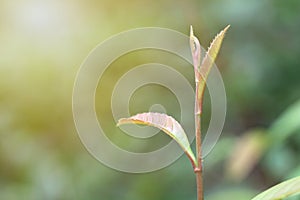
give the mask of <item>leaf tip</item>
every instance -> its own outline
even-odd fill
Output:
[[[122,117],[121,120],[120,118],[116,124],[116,127],[119,127],[121,124]]]
[[[126,123],[126,119],[128,118],[120,118],[117,123],[116,126],[118,127]]]
[[[201,48],[200,43],[197,37],[194,36],[193,29],[192,24],[190,27],[190,46],[193,59],[193,64],[196,70],[197,68],[200,64],[200,58],[201,52],[200,54]]]
[[[224,28],[224,32],[225,32],[232,26],[230,24],[228,25]]]
[[[191,24],[190,27],[190,37],[191,39],[194,35],[193,32],[193,28]]]

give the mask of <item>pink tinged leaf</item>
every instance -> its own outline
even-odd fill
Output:
[[[197,99],[198,97],[199,107],[199,112],[200,114],[202,109],[201,106],[203,101],[203,97],[206,83],[206,81],[217,56],[222,44],[225,34],[229,28],[231,26],[229,25],[224,29],[215,37],[210,46],[204,57],[199,69],[199,71],[196,77],[199,81],[197,92],[198,92]]]
[[[204,79],[205,80],[207,79],[208,75],[213,64],[214,63],[220,49],[225,35],[230,26],[229,24],[228,26],[221,31],[214,39],[211,43],[209,48],[201,64],[200,69],[200,73],[201,75]]]
[[[191,25],[190,28],[190,46],[193,59],[193,63],[195,70],[195,72],[198,72],[198,68],[200,65],[201,48],[199,40],[195,37],[193,33],[193,29]]]
[[[128,118],[123,118],[119,120],[117,126],[125,124],[139,124],[151,126],[155,127],[163,131],[177,142],[187,155],[191,161],[194,168],[196,165],[196,160],[194,155],[190,147],[190,145],[187,137],[186,134],[180,124],[173,118],[172,117],[165,114],[158,113],[154,113],[148,112],[150,113],[144,113],[138,114]]]

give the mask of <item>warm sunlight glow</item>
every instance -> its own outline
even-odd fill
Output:
[[[60,33],[65,30],[68,24],[69,17],[70,11],[63,3],[56,1],[34,1],[28,2],[24,3],[21,3],[13,6],[12,17],[14,26],[23,30],[19,30],[23,32],[41,36],[50,35]]]

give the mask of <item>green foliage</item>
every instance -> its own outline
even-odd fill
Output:
[[[300,119],[300,100],[286,109],[270,127],[269,129],[253,129],[244,134],[241,138],[237,140],[235,147],[232,150],[232,152],[227,164],[227,174],[234,179],[239,181],[243,179],[248,176],[255,166],[262,158],[266,156],[266,159],[270,160],[267,165],[271,167],[270,171],[276,171],[276,162],[279,158],[281,160],[277,161],[283,166],[288,167],[288,163],[283,160],[288,159],[290,153],[285,154],[286,150],[278,149],[284,144],[286,140],[295,134],[300,128],[299,117]],[[280,168],[276,173],[284,173],[284,169]]]
[[[281,183],[271,188],[260,194],[251,200],[280,200],[296,194],[299,194],[300,192],[300,177],[297,177]]]
[[[297,133],[297,130],[300,130],[300,125],[299,121],[300,117],[300,101],[297,102],[289,106],[278,118],[272,125],[269,129],[269,138],[272,139],[270,143],[271,146],[275,146],[279,144],[284,142],[284,140],[285,140],[292,136],[292,134]]]

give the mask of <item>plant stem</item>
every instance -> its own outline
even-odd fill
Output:
[[[201,147],[201,119],[202,107],[204,88],[202,87],[205,83],[205,79],[201,76],[199,68],[200,64],[201,47],[199,42],[197,38],[194,36],[192,27],[191,25],[190,32],[190,44],[193,60],[196,87],[195,88],[195,108],[194,112],[195,116],[195,126],[196,148],[196,158],[197,162],[195,168],[194,166],[194,171],[196,176],[197,190],[197,200],[203,200],[203,190],[202,169]]]
[[[198,172],[196,172],[196,176],[197,188],[197,200],[203,200],[203,187],[202,176],[202,172],[200,171]]]
[[[202,171],[202,167],[201,148],[201,121],[202,103],[198,101],[202,99],[200,98],[199,97],[199,87],[198,82],[196,79],[196,83],[195,108],[195,126],[196,146],[196,150],[197,162],[197,166],[194,170],[196,176],[197,192],[197,200],[203,200],[203,188]]]
[[[194,171],[196,175],[197,185],[197,200],[203,200],[203,184],[202,175],[203,167],[202,169],[201,138],[201,120],[203,101],[206,82],[210,69],[212,66],[220,48],[225,34],[229,26],[228,26],[222,31],[217,35],[211,44],[202,62],[200,62],[201,52],[201,48],[199,40],[194,36],[192,25],[190,28],[190,45],[193,61],[195,77],[196,86],[195,91],[196,95],[195,96],[195,125],[196,147],[196,151],[197,153],[196,158],[197,162],[195,167],[194,165]]]

